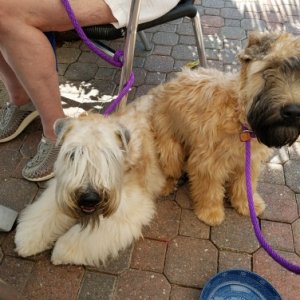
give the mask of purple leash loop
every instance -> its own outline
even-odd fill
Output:
[[[75,30],[81,39],[88,48],[100,57],[112,65],[121,68],[123,65],[123,61],[122,61],[124,54],[122,50],[117,50],[112,58],[102,51],[92,42],[90,40],[86,35],[77,20],[68,0],[61,0],[62,4],[63,4],[68,15],[72,23]],[[115,107],[119,104],[122,98],[128,93],[134,82],[134,73],[132,72],[127,83],[124,86],[122,90],[113,101],[110,106],[108,106],[104,113],[105,116],[109,115],[110,113],[114,111]]]
[[[288,270],[296,274],[300,274],[300,266],[294,264],[288,261],[283,257],[278,254],[264,238],[262,234],[258,220],[256,216],[254,205],[253,196],[251,177],[251,138],[245,141],[245,168],[246,186],[248,201],[249,210],[252,223],[256,237],[260,244],[263,248],[275,261]],[[243,132],[251,132],[243,126]]]

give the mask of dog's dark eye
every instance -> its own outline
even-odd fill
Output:
[[[75,152],[69,152],[65,154],[65,159],[69,161],[73,162],[75,158]]]
[[[76,153],[72,152],[69,157],[71,161],[74,161],[75,155],[75,154]]]
[[[65,159],[72,162],[76,159],[78,159],[83,155],[84,151],[84,147],[79,147],[77,148],[73,148],[68,150],[65,155]]]

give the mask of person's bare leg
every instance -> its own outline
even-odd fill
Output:
[[[6,88],[11,102],[16,105],[19,106],[23,105],[29,102],[30,100],[26,92],[16,77],[15,73],[14,73],[10,67],[6,62],[0,52],[0,78],[3,82]]]
[[[56,63],[53,50],[47,38],[43,32],[48,31],[64,31],[72,28],[72,25],[60,1],[56,0],[51,1],[45,0],[38,1],[32,0],[24,0],[20,1],[14,0],[0,0],[0,51],[5,61],[17,78],[20,84],[24,89],[34,104],[40,115],[43,127],[44,135],[51,139],[55,139],[55,134],[53,130],[53,125],[56,119],[64,117],[60,98],[58,77],[56,71]],[[69,0],[81,25],[104,24],[116,21],[109,8],[103,0]],[[5,71],[2,67],[1,72],[5,75]],[[14,83],[16,87],[19,84]]]

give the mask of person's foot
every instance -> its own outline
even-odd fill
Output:
[[[54,177],[54,164],[57,158],[61,146],[57,146],[55,141],[49,139],[43,136],[38,146],[37,153],[25,166],[22,171],[22,174],[24,178],[30,181],[42,181],[47,180]]]
[[[26,110],[22,108],[10,103],[6,103],[6,105],[0,109],[0,143],[8,142],[18,136],[38,115],[38,113],[36,110],[32,111]]]

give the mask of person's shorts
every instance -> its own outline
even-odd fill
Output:
[[[141,0],[141,6],[139,18],[139,23],[147,22],[157,18],[163,15],[169,11],[173,8],[178,4],[179,0]],[[110,8],[114,16],[118,21],[118,22],[111,23],[117,28],[119,28],[127,26],[129,18],[130,11],[131,1],[127,0],[104,0]]]

